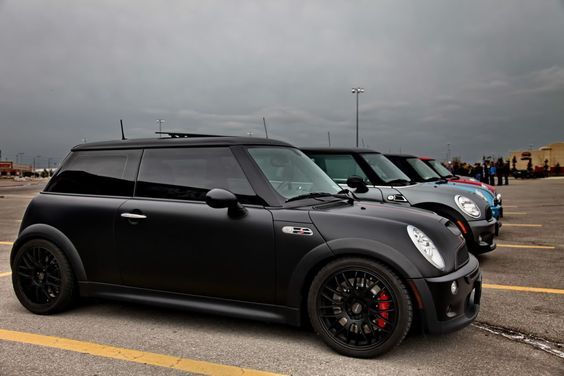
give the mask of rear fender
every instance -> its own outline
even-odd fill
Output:
[[[51,242],[60,248],[67,257],[72,267],[78,281],[87,281],[87,276],[81,259],[78,252],[70,240],[59,230],[51,226],[44,224],[35,224],[27,227],[22,231],[13,246],[10,258],[10,264],[13,270],[13,263],[16,252],[20,247],[28,241],[35,239],[43,239]]]

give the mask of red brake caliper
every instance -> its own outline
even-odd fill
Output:
[[[389,312],[386,311],[390,309],[391,302],[390,301],[390,295],[386,291],[382,290],[377,296],[376,299],[380,302],[377,304],[377,308],[381,317],[376,320],[376,324],[379,328],[383,328],[386,326],[386,322],[384,319],[389,319]]]

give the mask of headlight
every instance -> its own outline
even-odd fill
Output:
[[[502,201],[502,197],[501,193],[497,193],[496,197],[499,202],[500,202]]]
[[[455,195],[455,201],[457,205],[463,212],[471,217],[476,218],[480,218],[481,214],[479,207],[477,206],[475,202],[467,197],[459,195]]]
[[[475,192],[475,193],[487,202],[488,202],[488,201],[484,194],[480,191],[476,189]]]
[[[407,225],[407,231],[412,241],[416,247],[425,258],[435,267],[440,270],[444,270],[445,266],[444,261],[438,250],[434,244],[426,234],[422,231],[411,225]]]

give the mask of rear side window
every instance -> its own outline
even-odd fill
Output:
[[[139,150],[121,150],[107,151],[83,151],[73,152],[67,159],[58,174],[52,179],[44,191],[50,192],[115,196],[133,196],[134,183],[141,153]]]
[[[256,203],[255,193],[230,149],[226,147],[217,147],[213,148],[185,148],[145,149],[141,164],[136,191],[136,196],[158,198],[198,201],[205,201],[205,195],[210,189],[217,188],[226,189],[237,195],[241,203]]]
[[[354,175],[363,178],[366,183],[370,183],[368,179],[352,155],[319,154],[309,154],[310,158],[320,167],[336,182],[340,184],[344,184],[350,176]]]

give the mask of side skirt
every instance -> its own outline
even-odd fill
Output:
[[[94,297],[135,303],[139,303],[186,310],[209,314],[230,316],[232,317],[301,326],[300,310],[296,308],[274,305],[247,302],[225,299],[213,298],[191,295],[117,285],[91,282],[79,282],[80,295],[86,297]]]

